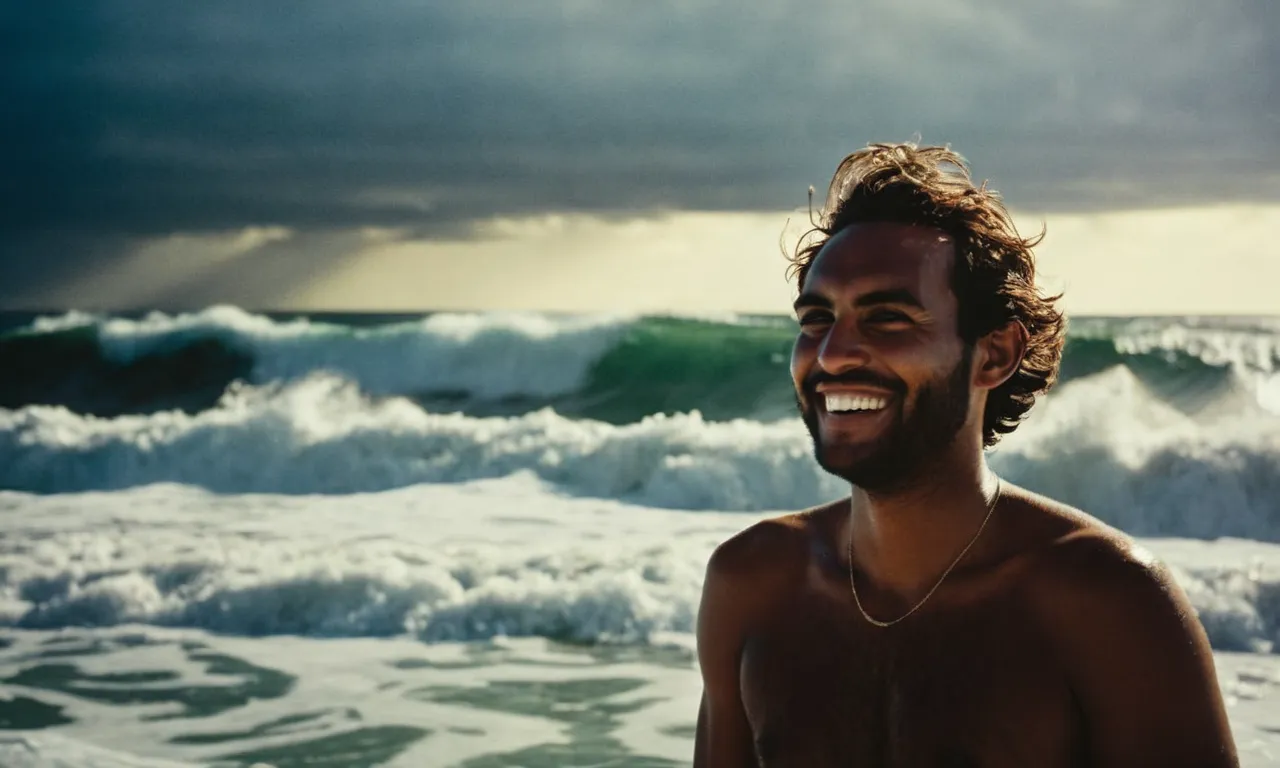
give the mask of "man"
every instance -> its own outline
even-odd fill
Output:
[[[851,495],[827,505],[755,525],[718,547],[708,565],[697,631],[704,690],[693,760],[697,768],[761,766],[1004,766],[1026,768],[1069,766],[1232,766],[1238,764],[1207,640],[1186,597],[1162,566],[1124,535],[1082,512],[994,477],[983,452],[1012,430],[1056,377],[1065,331],[1065,317],[1036,288],[1032,240],[1019,237],[997,195],[971,183],[964,159],[943,147],[872,145],[844,159],[833,179],[816,240],[796,253],[798,335],[790,364],[798,401],[821,467],[851,483]]]

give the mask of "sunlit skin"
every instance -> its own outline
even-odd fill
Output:
[[[920,603],[979,530],[997,488],[982,451],[982,416],[989,393],[1016,372],[1025,348],[1026,332],[1015,322],[994,330],[967,347],[958,334],[959,307],[951,286],[955,245],[940,230],[897,224],[861,224],[836,233],[815,257],[795,306],[799,330],[790,367],[798,400],[821,465],[851,482],[849,496],[823,506],[756,524],[718,547],[708,566],[698,620],[698,655],[704,682],[694,760],[696,768],[762,766],[1233,766],[1235,754],[1207,640],[1185,596],[1162,567],[1123,534],[1077,510],[1004,482],[988,523],[969,550],[915,614],[888,628],[871,625],[853,603],[850,570],[866,613],[881,620],[895,620]],[[836,391],[888,401],[878,412],[842,414],[827,412],[824,395]]]

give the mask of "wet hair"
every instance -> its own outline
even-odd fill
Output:
[[[983,420],[983,445],[994,446],[1004,434],[1014,431],[1040,394],[1047,392],[1056,381],[1065,339],[1066,317],[1055,305],[1062,295],[1043,296],[1036,286],[1033,248],[1043,239],[1044,231],[1031,238],[1020,237],[998,194],[983,184],[974,186],[965,158],[948,148],[907,144],[872,144],[845,157],[833,175],[825,204],[813,228],[802,236],[791,259],[790,276],[795,276],[801,288],[816,255],[833,235],[857,223],[897,223],[939,228],[954,241],[956,255],[951,286],[957,298],[959,335],[967,346],[1011,321],[1019,322],[1028,334],[1025,354],[1013,376],[989,393]]]

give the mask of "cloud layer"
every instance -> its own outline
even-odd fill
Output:
[[[922,138],[926,143],[951,143],[1019,209],[1072,210],[1280,198],[1280,41],[1280,5],[1264,0],[1229,0],[1211,7],[1183,0],[1156,5],[1098,1],[1068,7],[1047,1],[808,2],[798,11],[703,0],[420,3],[397,0],[363,4],[327,0],[288,6],[240,1],[194,5],[145,0],[100,0],[82,4],[26,4],[3,12],[9,32],[0,84],[17,113],[1,127],[0,223],[12,232],[79,231],[96,238],[276,225],[303,231],[358,226],[405,226],[424,234],[459,234],[480,218],[567,210],[622,215],[657,210],[775,210],[803,205],[806,185],[822,186],[842,155],[870,141]]]

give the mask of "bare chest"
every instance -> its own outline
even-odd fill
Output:
[[[1071,766],[1079,746],[1078,724],[1068,688],[1050,649],[1031,621],[1014,605],[1007,603],[920,614],[889,629],[874,628],[849,612],[820,599],[801,597],[772,623],[751,637],[744,648],[740,673],[744,701],[762,766],[1044,766]]]

